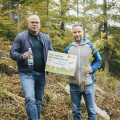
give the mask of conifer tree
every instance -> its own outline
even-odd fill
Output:
[[[106,72],[109,72],[109,67],[111,68],[113,66],[111,66],[113,62],[114,58],[117,54],[113,57],[112,52],[113,51],[114,51],[111,46],[111,41],[115,48],[116,46],[116,45],[114,41],[114,34],[111,30],[114,28],[118,29],[119,27],[111,23],[117,23],[119,26],[120,22],[118,19],[119,17],[119,7],[118,2],[116,5],[116,2],[114,0],[109,2],[109,1],[104,0],[100,2],[102,3],[100,4],[96,4],[98,3],[94,2],[91,4],[87,4],[84,8],[84,13],[86,13],[86,15],[82,18],[84,18],[86,22],[83,23],[87,24],[85,26],[88,38],[92,41],[95,42],[96,40],[100,40],[100,42],[102,42],[104,46],[104,49],[101,49],[101,54],[103,59],[103,63],[104,67],[103,67]],[[102,36],[101,37],[101,32],[104,35]],[[119,38],[117,38],[118,42],[120,40]],[[113,31],[117,33],[115,34],[118,34],[115,30]],[[115,11],[114,13],[112,12],[113,10]],[[117,51],[119,51],[118,49]],[[110,70],[111,71],[112,69]]]

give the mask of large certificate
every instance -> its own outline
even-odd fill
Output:
[[[76,64],[77,60],[77,56],[63,53],[53,51],[49,51],[48,54],[46,66],[45,71],[56,73],[64,74],[67,75],[74,76],[75,74]]]

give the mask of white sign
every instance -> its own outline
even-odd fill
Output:
[[[57,73],[68,75],[73,76],[75,75],[76,61],[77,63],[77,56],[63,53],[53,51],[49,51],[48,54],[46,66],[45,71]]]

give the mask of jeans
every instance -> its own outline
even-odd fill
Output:
[[[42,101],[43,101],[45,86],[46,82],[45,73],[40,73],[33,71],[32,73],[28,75],[28,74],[23,73],[19,73],[20,77],[21,84],[22,88],[25,98],[25,105],[28,118],[28,120],[40,120],[41,106]]]
[[[80,87],[76,85],[71,84],[70,87],[71,100],[72,104],[72,109],[73,119],[76,120],[81,120],[81,98],[83,94],[83,96],[85,101],[88,114],[88,120],[97,120],[97,117],[95,109],[95,93],[94,84],[90,85],[84,87],[84,89],[82,93],[80,93]]]

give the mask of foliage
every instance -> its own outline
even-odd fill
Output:
[[[107,64],[105,63],[106,59],[108,59],[107,61],[110,66],[110,69],[113,63],[113,62],[117,62],[113,59],[119,56],[116,54],[115,48],[119,49],[119,47],[117,47],[116,43],[118,44],[120,43],[119,34],[117,30],[119,30],[119,27],[116,25],[119,24],[118,25],[120,24],[119,17],[119,8],[118,10],[119,4],[119,2],[117,7],[117,5],[115,1],[107,2],[104,1],[104,4],[98,4],[94,3],[87,5],[87,3],[85,8],[84,6],[84,9],[85,13],[90,17],[89,21],[94,25],[92,27],[88,25],[88,21],[86,25],[89,31],[88,30],[88,34],[91,34],[90,39],[90,40],[95,42],[97,40],[102,39],[102,42],[104,47],[101,50],[100,49],[103,60],[103,65]],[[103,39],[100,33],[103,32],[105,35]],[[112,68],[109,70],[115,73]],[[116,23],[118,23],[115,25],[113,25],[112,22]],[[114,9],[115,13],[112,12]],[[119,51],[118,49],[117,52]],[[115,53],[114,55],[112,54]],[[106,4],[106,8],[105,6]],[[117,38],[117,42],[116,40]],[[86,16],[85,17],[86,19]],[[105,56],[106,55],[108,56]]]
[[[49,74],[49,76],[47,76],[47,83],[46,88],[45,95],[42,106],[41,120],[67,120],[72,120],[72,108],[71,104],[70,95],[67,93],[65,91],[58,83],[59,82],[66,86],[68,78],[62,75],[54,74]],[[20,83],[18,75],[16,75],[8,76],[4,75],[4,78],[2,74],[1,74],[0,78],[3,78],[1,82],[0,83],[1,90],[0,95],[1,105],[0,103],[1,109],[0,115],[1,119],[7,119],[5,118],[20,120],[26,120],[26,115],[25,108],[24,104],[23,93],[21,89]],[[103,71],[96,73],[96,84],[103,90],[108,93],[106,95],[102,95],[100,92],[96,91],[96,103],[101,109],[106,111],[110,116],[111,118],[111,120],[119,120],[119,103],[120,103],[118,95],[120,94],[119,91],[119,82],[118,80],[114,78],[114,82],[112,81],[113,77],[109,76],[111,75],[107,76]],[[86,108],[84,104],[82,104],[82,119],[85,120],[87,119],[87,113]],[[98,115],[98,119],[100,120],[104,120],[105,119]],[[101,77],[101,76],[104,78],[103,80]],[[114,92],[114,96],[113,94]]]
[[[7,14],[8,11],[5,12],[4,13],[0,7],[0,34],[1,32],[0,37],[6,37],[4,38],[8,40],[9,39],[10,40],[14,38],[15,32],[15,27],[12,23],[12,21],[8,19]]]
[[[120,23],[119,15],[120,11],[119,4],[113,0],[111,2],[107,2],[107,16],[103,15],[103,4],[96,4],[96,1],[90,0],[91,1],[85,0],[80,1],[76,0],[65,0],[67,1],[60,0],[57,2],[54,0],[26,0],[28,1],[20,0],[0,0],[0,50],[0,111],[0,116],[1,120],[9,119],[20,120],[26,120],[26,115],[24,103],[24,98],[19,79],[19,76],[15,73],[17,73],[17,68],[16,63],[9,58],[9,53],[11,42],[18,33],[24,31],[28,29],[27,21],[28,15],[37,14],[41,19],[41,27],[40,31],[45,33],[49,35],[52,41],[53,47],[55,51],[63,52],[65,48],[71,43],[73,39],[71,30],[65,27],[67,24],[70,25],[77,22],[83,24],[85,31],[85,36],[91,41],[97,44],[100,52],[103,59],[103,66],[104,64],[104,48],[106,45],[109,50],[109,54],[108,56],[110,64],[110,71],[113,73],[106,73],[102,70],[98,71],[95,75],[96,83],[100,88],[106,92],[103,96],[100,92],[96,91],[96,102],[99,107],[107,112],[110,116],[112,120],[119,120],[120,116],[120,112],[119,108],[120,104],[120,91],[119,93],[120,85],[120,79],[117,77],[120,77],[119,71],[120,69],[120,36],[119,38],[120,27],[116,25],[112,24],[111,19],[115,23]],[[64,91],[64,89],[59,86],[58,81],[65,86],[68,82],[68,78],[66,76],[54,74],[49,74],[47,77],[47,83],[45,95],[42,107],[42,113],[41,120],[58,120],[72,120],[71,104],[70,99],[70,95]],[[84,103],[82,106],[82,116],[83,120],[87,120],[87,113]],[[104,22],[106,19],[108,23],[106,31],[104,33]],[[98,120],[103,120],[103,118],[98,115]],[[107,35],[107,40],[103,38]],[[70,13],[74,10],[73,14]],[[47,14],[47,9],[48,11],[48,17]]]
[[[50,73],[47,77],[47,82],[46,86],[45,95],[42,106],[41,120],[72,120],[72,107],[71,103],[70,96],[59,84],[60,83],[64,86],[68,85],[68,80],[69,78],[63,75]],[[26,120],[27,118],[25,110],[25,106],[24,97],[21,87],[19,77],[17,73],[16,75],[16,72],[13,72],[10,77],[9,74],[5,74],[0,67],[0,116],[1,120],[9,119],[20,120]],[[95,84],[105,92],[107,93],[103,94],[100,92],[96,90],[96,102],[97,106],[104,110],[108,113],[111,118],[111,120],[119,120],[120,114],[119,108],[120,104],[120,98],[119,100],[120,94],[119,90],[120,88],[120,80],[116,77],[115,77],[110,74],[106,73],[102,70],[95,72]],[[4,67],[3,66],[4,70],[9,68],[11,66],[16,71],[16,66],[15,62],[10,59],[9,60],[8,52],[7,52],[3,50],[1,51],[0,51],[2,60],[0,61],[0,65],[3,64],[8,67]],[[85,105],[86,104],[82,104],[82,119],[85,120],[87,119],[87,111]],[[97,115],[98,119],[101,120],[105,120],[101,116]]]
[[[120,27],[116,25],[120,24],[119,15],[119,2],[115,2],[115,0],[114,0],[110,2],[107,1],[107,7],[106,11],[107,13],[105,16],[104,11],[104,4],[100,4],[96,3],[98,1],[96,0],[81,0],[83,1],[75,0],[65,0],[67,1],[61,0],[56,1],[54,0],[26,0],[28,1],[19,0],[13,1],[15,0],[1,0],[0,3],[0,30],[1,34],[0,37],[4,38],[5,43],[9,41],[13,41],[15,36],[20,32],[24,31],[28,29],[28,24],[27,20],[29,16],[29,15],[36,14],[41,18],[41,27],[40,31],[45,33],[49,35],[52,41],[52,44],[55,51],[63,52],[66,47],[67,46],[71,43],[73,39],[71,30],[67,28],[67,25],[70,26],[75,23],[79,23],[83,24],[85,31],[85,37],[87,37],[90,41],[95,42],[97,41],[102,42],[101,47],[103,44],[103,46],[100,50],[101,55],[103,59],[103,64],[102,66],[104,70],[105,58],[105,54],[104,56],[105,51],[104,48],[107,47],[108,51],[108,55],[107,55],[110,67],[110,72],[112,72],[116,75],[120,69],[118,66],[115,70],[111,68],[116,66],[115,65],[119,64],[120,49],[119,45],[120,41],[119,35]],[[104,29],[104,24],[106,20],[107,24],[107,29]],[[100,33],[105,34],[104,38],[103,39]],[[113,23],[117,24],[115,25],[111,23]]]

